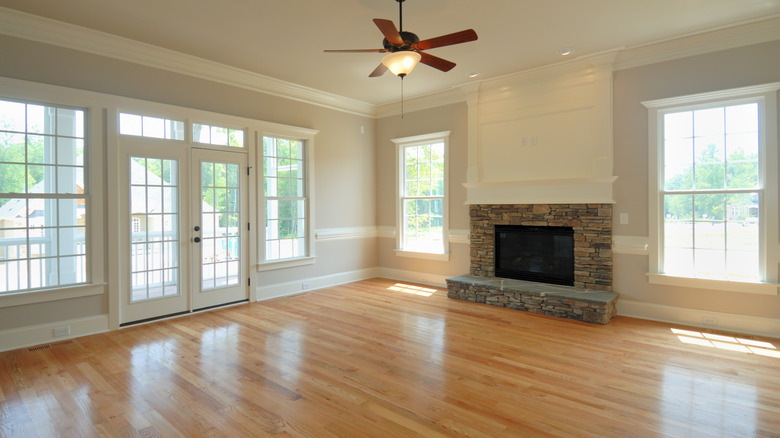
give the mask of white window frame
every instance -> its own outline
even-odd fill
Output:
[[[0,307],[6,307],[32,304],[104,294],[106,290],[106,281],[103,262],[105,257],[102,241],[105,211],[96,202],[103,199],[105,175],[103,167],[103,146],[100,140],[103,136],[103,122],[101,106],[92,93],[52,86],[32,83],[5,78],[0,78],[0,99],[61,107],[77,108],[84,111],[84,178],[86,202],[90,207],[86,213],[86,232],[85,239],[87,247],[87,279],[86,283],[37,289],[28,289],[0,294]]]
[[[442,131],[433,133],[394,139],[390,140],[396,145],[396,224],[396,248],[395,252],[397,256],[443,261],[449,261],[449,157],[450,137],[451,131]],[[442,142],[444,146],[444,189],[442,205],[443,219],[442,238],[443,252],[439,253],[412,251],[405,249],[405,231],[403,214],[404,184],[404,148]]]
[[[771,295],[777,295],[778,286],[778,179],[777,92],[780,88],[780,82],[768,84],[687,96],[641,102],[648,110],[649,240],[649,266],[648,279],[651,284],[656,284],[713,290]],[[665,274],[663,267],[664,223],[662,217],[664,211],[663,200],[664,171],[663,124],[664,114],[707,107],[722,106],[756,102],[759,108],[759,185],[758,190],[760,199],[759,224],[760,260],[760,282],[743,282],[674,276]]]
[[[314,264],[316,260],[316,252],[314,222],[315,224],[314,197],[315,178],[313,165],[315,152],[314,137],[319,131],[314,130],[276,125],[269,123],[267,129],[261,129],[257,135],[257,182],[258,186],[257,195],[257,229],[257,258],[256,271],[261,272]],[[304,170],[305,174],[304,183],[306,218],[306,254],[300,257],[277,260],[266,260],[266,197],[263,189],[265,176],[263,162],[264,157],[263,144],[263,137],[281,138],[301,141],[304,148]]]

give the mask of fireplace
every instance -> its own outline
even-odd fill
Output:
[[[495,225],[495,276],[500,277],[554,284],[574,286],[574,231],[572,227],[545,226]]]
[[[498,276],[495,272],[495,227],[511,225],[538,227],[569,227],[573,228],[574,278],[573,287],[606,291],[612,291],[612,204],[481,204],[470,206],[470,275],[488,278]]]
[[[447,279],[448,297],[456,299],[599,324],[607,324],[616,311],[615,303],[618,297],[612,290],[612,204],[479,204],[470,206],[470,274]],[[541,271],[550,271],[557,277],[559,268],[565,268],[566,285],[542,283],[545,279],[534,278],[530,280],[508,278],[504,268],[518,268],[535,276]],[[552,235],[532,237],[538,242],[527,242],[528,238],[524,233],[541,230]],[[543,261],[549,255],[539,258],[546,251],[555,257],[555,261]]]

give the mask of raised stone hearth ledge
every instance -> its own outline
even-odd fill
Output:
[[[448,297],[458,299],[535,313],[599,324],[607,324],[616,313],[617,292],[603,291],[501,278],[465,275],[447,279]]]

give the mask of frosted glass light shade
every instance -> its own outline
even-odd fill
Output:
[[[410,73],[421,58],[420,54],[414,51],[399,51],[397,52],[389,53],[382,58],[382,63],[394,74],[402,77]]]

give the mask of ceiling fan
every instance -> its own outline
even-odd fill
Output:
[[[363,49],[325,50],[325,52],[336,53],[389,53],[383,57],[382,62],[368,77],[378,77],[384,74],[388,69],[395,74],[403,79],[415,66],[419,62],[442,71],[446,72],[455,67],[455,63],[424,52],[426,50],[478,40],[477,33],[472,29],[466,30],[420,41],[417,35],[403,30],[403,24],[402,5],[405,0],[396,0],[399,4],[399,31],[391,20],[374,18],[374,22],[384,36],[382,49]]]

